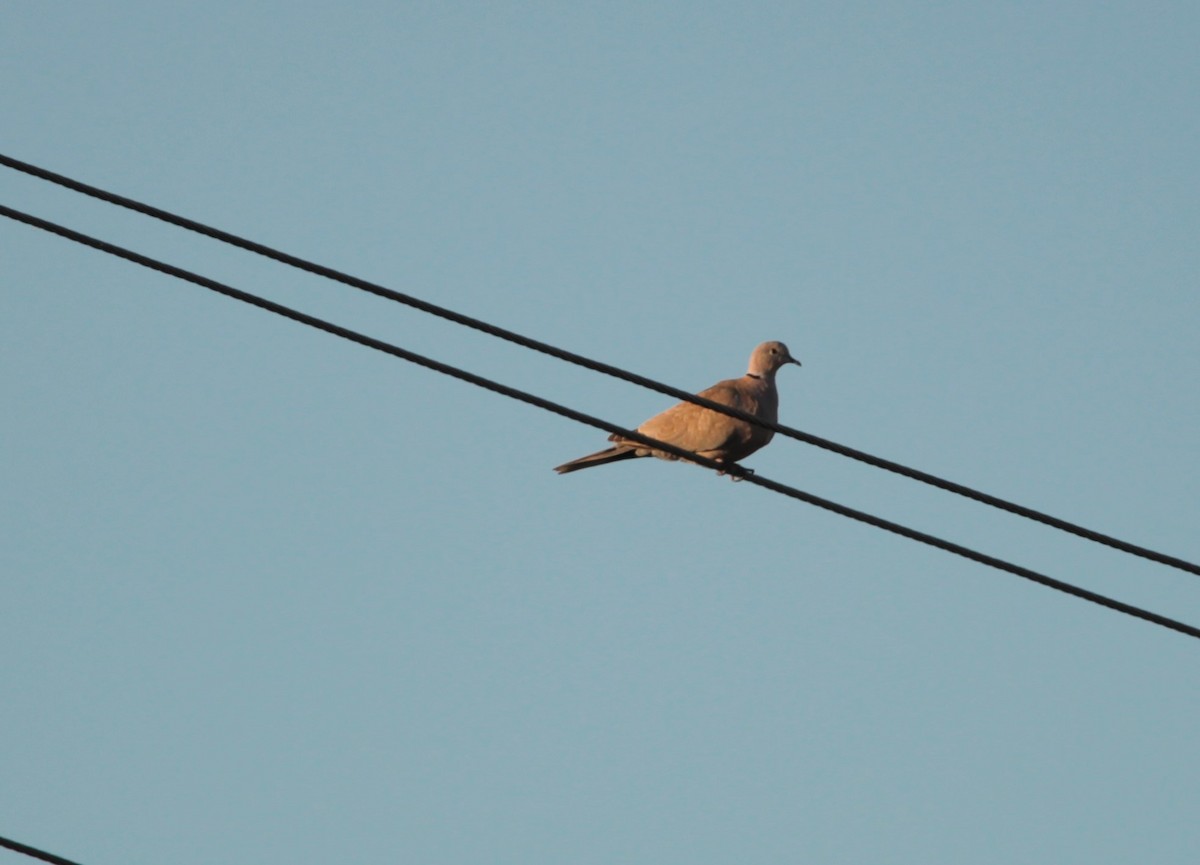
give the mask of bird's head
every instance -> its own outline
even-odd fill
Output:
[[[800,367],[801,363],[792,357],[786,345],[779,341],[769,341],[758,346],[754,351],[750,359],[748,374],[759,376],[772,376],[781,367],[788,364],[794,364]]]

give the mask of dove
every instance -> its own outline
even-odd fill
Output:
[[[765,446],[774,437],[772,430],[687,402],[681,402],[641,424],[637,429],[639,433],[721,463],[735,463]],[[756,347],[750,358],[747,373],[742,377],[722,381],[700,392],[698,396],[750,414],[770,423],[777,423],[778,395],[775,383],[776,372],[786,364],[800,365],[782,342],[768,341]],[[613,433],[609,438],[613,446],[557,466],[555,471],[561,474],[628,459],[651,456],[673,461],[680,458]]]

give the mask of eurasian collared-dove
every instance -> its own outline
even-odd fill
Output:
[[[681,402],[643,423],[636,430],[647,436],[722,463],[734,463],[766,445],[773,438],[773,431],[688,402]],[[747,373],[740,378],[723,381],[699,393],[701,397],[735,408],[771,423],[777,423],[778,394],[775,384],[775,373],[787,363],[799,365],[782,342],[771,341],[759,345],[751,356]],[[674,461],[677,457],[614,434],[609,437],[614,446],[555,467],[559,474],[630,458],[652,456]]]

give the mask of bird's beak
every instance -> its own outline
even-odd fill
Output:
[[[801,362],[789,356],[788,361],[786,362],[794,364],[798,366],[802,366]]]

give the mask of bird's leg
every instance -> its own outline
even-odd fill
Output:
[[[738,482],[749,476],[754,475],[754,470],[742,466],[736,463],[730,463],[728,468],[723,468],[717,471],[717,476],[730,476],[731,481]],[[724,465],[724,460],[718,459],[715,461]]]

